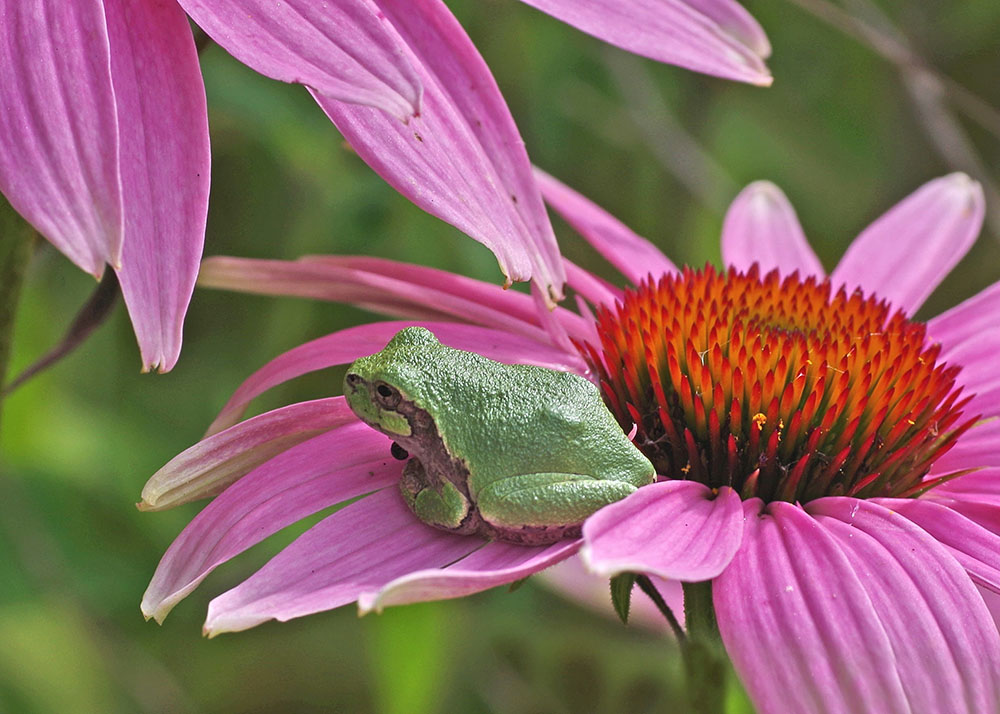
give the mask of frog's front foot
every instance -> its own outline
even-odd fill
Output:
[[[405,501],[417,517],[424,522],[437,528],[461,535],[469,535],[482,531],[482,522],[476,509],[472,508],[469,498],[452,483],[445,479],[436,479],[429,477],[422,463],[416,458],[411,458],[404,468],[400,484],[400,489]]]

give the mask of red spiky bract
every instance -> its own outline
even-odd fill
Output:
[[[911,496],[933,485],[924,478],[933,464],[976,419],[959,422],[966,402],[954,382],[960,368],[937,363],[940,347],[927,343],[925,327],[862,292],[832,294],[830,282],[791,274],[782,280],[776,270],[761,277],[756,265],[744,273],[731,269],[723,274],[710,266],[648,280],[627,291],[620,305],[600,308],[597,316],[600,345],[583,345],[581,352],[599,376],[605,400],[626,431],[637,424],[636,443],[665,477],[697,480],[713,487],[732,486],[746,498],[758,495],[766,500],[805,501],[825,495]]]

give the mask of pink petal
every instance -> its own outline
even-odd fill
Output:
[[[918,499],[942,505],[970,520],[990,533],[1000,535],[1000,472],[996,469],[988,469],[963,476],[933,489]]]
[[[886,299],[895,307],[913,314],[969,249],[979,233],[984,217],[985,203],[981,186],[963,173],[954,173],[929,182],[899,203],[867,228],[854,240],[832,275],[833,286],[846,285],[849,291],[857,287]]]
[[[1000,592],[1000,535],[986,528],[949,507],[945,502],[936,502],[926,498],[913,499],[873,499],[874,502],[904,516],[924,530],[945,547],[978,585]],[[1000,509],[995,506],[987,506],[993,513],[994,522],[1000,523]],[[985,504],[975,504],[981,507]]]
[[[632,283],[637,284],[648,275],[658,276],[678,271],[672,262],[648,240],[636,234],[616,218],[580,194],[539,169],[535,167],[535,176],[546,202],[591,244],[594,248]]]
[[[278,80],[303,84],[330,98],[379,108],[403,120],[420,111],[421,82],[406,54],[403,42],[372,0],[330,0],[320,3],[309,0],[286,0],[277,3],[264,0],[177,0],[195,22],[219,44],[241,61],[261,73]]]
[[[722,252],[724,264],[744,270],[756,262],[765,273],[776,267],[784,277],[797,270],[803,278],[812,275],[822,278],[826,275],[822,265],[809,244],[793,207],[781,189],[769,181],[757,181],[744,188],[729,207],[722,230]]]
[[[909,712],[890,641],[868,593],[838,542],[801,508],[784,503],[771,503],[765,511],[757,498],[745,503],[746,519],[742,546],[728,568],[713,582],[713,602],[722,639],[740,677],[759,713]]]
[[[0,142],[0,189],[17,211],[80,268],[99,278],[106,262],[121,263],[123,216],[118,148],[118,124],[112,80],[108,34],[101,0],[53,3],[47,0],[0,0]]]
[[[564,275],[558,247],[517,128],[491,73],[459,24],[440,0],[378,0],[379,6],[407,44],[409,61],[418,68],[424,88],[421,113],[404,125],[378,111],[317,96],[319,103],[358,154],[383,178],[422,209],[454,225],[493,251],[507,280],[535,280],[552,299],[560,299]]]
[[[622,297],[623,292],[597,276],[567,260],[565,264],[567,275],[567,282],[573,290],[585,298],[593,305],[605,305],[611,307]]]
[[[174,541],[161,560],[143,598],[141,607],[144,614],[161,622],[175,605],[195,588],[214,568],[288,525],[324,508],[392,484],[397,481],[401,473],[401,464],[389,455],[390,440],[359,421],[322,434],[291,448],[255,469],[222,492],[197,515]]]
[[[1000,511],[1000,468],[993,467],[975,471],[950,480],[928,491],[920,498],[943,504],[959,512],[982,525],[992,532],[1000,534],[1000,520],[995,519]]]
[[[562,307],[551,307],[541,290],[534,283],[531,288],[531,297],[535,301],[536,313],[549,342],[556,348],[562,351],[564,355],[578,354],[573,340],[582,341],[593,335],[594,330],[592,322],[585,318]],[[582,361],[579,369],[575,370],[585,372]]]
[[[352,257],[310,257],[291,262],[221,257],[214,257],[204,260],[199,281],[201,286],[272,295],[290,295],[343,302],[390,315],[426,319],[455,319],[497,327],[544,341],[548,335],[539,325],[537,313],[529,296],[493,285],[440,270],[380,259]]]
[[[593,574],[586,569],[580,557],[571,557],[542,572],[537,580],[539,584],[556,592],[568,600],[610,618],[619,619],[612,606],[609,588],[609,582],[606,577]],[[636,584],[632,593],[629,623],[661,632],[672,632],[664,617],[653,603]],[[652,576],[650,580],[667,603],[680,624],[684,627],[684,609],[682,583],[675,580],[665,580]]]
[[[932,340],[942,343],[946,350],[957,346],[971,339],[975,339],[982,330],[996,326],[1000,312],[1000,281],[942,314],[928,321],[928,335]]]
[[[743,515],[738,494],[727,486],[719,489],[717,494],[702,484],[693,481],[671,480],[645,486],[629,496],[598,511],[585,522],[583,530],[585,545],[581,555],[591,571],[607,577],[626,572],[648,573],[663,578],[692,582],[711,579],[724,570],[740,546],[743,529]]]
[[[388,278],[392,281],[403,279],[411,285],[405,289],[412,302],[416,297],[413,284],[458,296],[462,300],[452,307],[448,298],[441,300],[430,299],[434,292],[429,293],[426,302],[435,304],[450,316],[464,322],[472,322],[479,305],[468,306],[466,302],[473,298],[484,306],[492,306],[496,311],[484,314],[483,324],[494,324],[535,336],[536,331],[527,332],[525,326],[510,317],[516,317],[522,322],[541,325],[548,335],[545,315],[554,315],[563,326],[577,334],[584,328],[584,321],[577,315],[563,308],[554,307],[546,298],[544,315],[540,318],[536,303],[534,311],[526,309],[529,302],[522,293],[442,270],[366,256],[342,256],[318,255],[302,257],[301,261],[315,261],[328,265],[371,273]],[[406,293],[399,293],[405,302]]]
[[[983,598],[988,610],[993,618],[995,623],[1000,627],[1000,595],[990,590],[978,587],[980,594]]]
[[[991,419],[978,423],[960,437],[956,444],[947,452],[934,462],[933,470],[934,474],[943,474],[970,468],[995,467],[1000,466],[1000,419]]]
[[[528,339],[486,328],[452,323],[399,321],[374,323],[346,329],[301,345],[276,358],[253,374],[237,389],[208,430],[208,434],[216,433],[236,423],[251,400],[270,388],[306,373],[341,364],[349,364],[359,357],[373,354],[384,348],[393,335],[403,328],[414,325],[426,326],[445,344],[454,348],[477,352],[482,355],[501,362],[532,364],[564,371],[581,371],[582,367],[576,357]]]
[[[676,0],[594,0],[586,3],[574,0],[521,0],[526,3],[605,41],[642,56],[712,75],[766,86],[771,84],[772,79],[760,56],[763,33],[750,18],[723,1],[692,3]],[[740,35],[725,31],[733,28],[735,17],[739,17],[737,32],[749,32],[752,24],[755,37],[751,48],[742,44]],[[717,17],[725,20],[728,26],[725,30],[713,20]],[[702,14],[701,7],[711,11]]]
[[[283,621],[335,608],[356,600],[361,593],[375,589],[410,572],[444,566],[483,546],[482,539],[472,536],[457,536],[434,529],[414,518],[395,489],[388,489],[362,499],[326,518],[297,539],[246,581],[214,599],[210,604],[204,630],[209,635],[244,630],[271,619]]]
[[[957,378],[957,382],[965,387],[965,395],[975,395],[964,409],[964,413],[970,416],[981,415],[988,418],[1000,415],[1000,370],[997,363],[997,356],[1000,351],[1000,327],[993,327],[980,331],[974,339],[967,340],[953,347],[949,345],[942,350],[941,358],[950,364],[961,365],[962,369]]]
[[[197,53],[188,20],[179,7],[172,2],[108,2],[106,6],[112,72],[120,125],[120,155],[125,237],[118,277],[139,343],[144,370],[169,371],[177,361],[181,347],[183,319],[193,291],[204,241],[210,178],[210,157],[206,100]]]
[[[761,58],[770,57],[772,49],[769,40],[760,25],[746,9],[740,4],[731,0],[683,0],[687,4],[711,19],[723,30],[745,45]]]
[[[408,573],[382,585],[377,590],[363,591],[357,599],[360,613],[381,612],[385,607],[434,600],[462,597],[527,577],[571,556],[579,549],[581,541],[562,541],[549,546],[529,547],[491,542],[457,562],[442,568],[432,568]]]
[[[890,660],[882,660],[882,668],[898,673],[911,711],[976,713],[995,710],[1000,699],[1000,635],[976,587],[950,552],[925,531],[878,504],[846,498],[826,498],[807,504],[807,509],[837,541],[869,594],[876,616],[886,632],[894,653]],[[847,671],[866,672],[866,667]]]
[[[144,511],[160,511],[188,502],[217,495],[229,485],[253,469],[293,446],[326,431],[357,421],[341,396],[290,405],[256,416],[200,441],[172,459],[149,479],[142,491],[142,502],[137,506]]]

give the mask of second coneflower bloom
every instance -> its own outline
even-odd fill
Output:
[[[444,342],[508,362],[527,362],[584,373],[599,383],[608,405],[656,468],[661,480],[592,515],[581,539],[533,550],[431,532],[401,506],[394,485],[402,468],[389,460],[387,440],[360,427],[337,398],[287,407],[239,423],[243,409],[256,395],[293,376],[376,352],[403,323],[377,323],[326,336],[279,357],[247,380],[224,409],[208,438],[167,464],[144,490],[145,508],[155,508],[219,493],[166,553],[143,601],[146,614],[161,617],[214,567],[286,524],[346,498],[372,493],[322,521],[245,582],[211,603],[208,631],[239,630],[270,618],[285,619],[358,600],[363,608],[461,595],[520,578],[583,549],[584,562],[603,576],[638,573],[695,585],[753,702],[761,712],[992,712],[1000,701],[1000,635],[987,607],[1000,589],[1000,430],[995,355],[1000,346],[1000,283],[923,325],[910,316],[974,242],[984,216],[981,190],[963,174],[929,182],[859,235],[830,277],[816,259],[785,196],[773,184],[754,183],[733,202],[723,230],[724,269],[678,270],[655,248],[590,202],[545,175],[538,175],[546,199],[633,283],[624,292],[567,263],[568,282],[582,300],[583,311],[536,309],[543,301],[443,272],[367,258],[310,258],[290,263],[219,258],[205,262],[202,280],[210,286],[354,302],[426,323]]]

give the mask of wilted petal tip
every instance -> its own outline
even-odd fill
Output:
[[[381,614],[384,608],[379,604],[379,593],[366,592],[360,594],[357,601],[358,611],[358,616],[362,617],[373,612],[376,614]]]
[[[947,185],[952,197],[957,201],[965,201],[967,214],[973,214],[985,201],[982,184],[963,172],[954,172],[943,177],[942,182]]]

